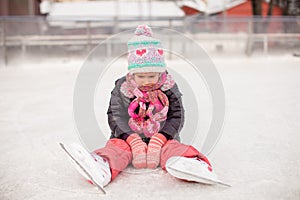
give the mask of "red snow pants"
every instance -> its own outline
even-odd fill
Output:
[[[118,174],[124,170],[132,161],[132,155],[130,147],[123,139],[114,138],[107,141],[105,147],[99,149],[94,151],[97,154],[108,160],[110,167],[112,175],[112,180],[114,180]],[[210,164],[207,158],[201,153],[197,149],[190,145],[186,145],[181,143],[176,140],[169,140],[163,147],[161,152],[160,165],[163,170],[166,170],[165,166],[168,159],[173,156],[193,157],[197,157],[201,159]]]

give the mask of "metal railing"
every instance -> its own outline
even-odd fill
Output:
[[[103,20],[91,17],[86,17],[81,20],[74,21],[71,17],[67,18],[48,19],[44,17],[0,17],[0,25],[1,37],[0,44],[2,51],[2,57],[5,64],[8,62],[9,54],[9,49],[20,49],[24,53],[28,48],[40,46],[83,46],[88,50],[100,43],[114,34],[130,29],[134,29],[138,24],[145,23],[157,27],[162,27],[176,30],[187,35],[203,45],[209,51],[230,51],[230,49],[237,50],[235,46],[239,46],[238,50],[250,56],[257,51],[261,51],[268,55],[272,50],[277,49],[283,51],[292,51],[300,48],[300,18],[294,17],[274,17],[270,18],[236,17],[211,17],[195,16],[193,17],[161,18],[136,18]],[[110,56],[114,54],[112,45],[118,45],[109,43],[107,46],[106,56]],[[171,49],[173,44],[180,42],[170,39],[168,45]],[[118,41],[122,43],[127,41]]]

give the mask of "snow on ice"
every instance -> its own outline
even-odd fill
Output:
[[[232,59],[211,55],[223,81],[226,97],[226,118],[221,138],[214,149],[208,156],[221,180],[232,185],[230,188],[218,185],[210,186],[179,181],[160,169],[152,170],[137,170],[129,167],[114,181],[106,187],[107,195],[104,195],[93,186],[87,183],[78,173],[59,146],[59,142],[69,143],[74,142],[80,142],[74,123],[72,109],[72,102],[74,85],[83,60],[69,60],[41,59],[37,64],[30,61],[20,63],[15,60],[7,67],[0,66],[0,128],[1,132],[0,143],[0,200],[28,199],[32,200],[49,199],[96,199],[103,198],[108,199],[207,199],[211,200],[228,199],[264,199],[268,200],[279,199],[300,199],[300,137],[299,132],[300,108],[299,104],[300,98],[299,92],[300,82],[300,59],[289,55],[282,56],[248,57],[241,57]],[[170,60],[167,64],[175,66],[181,64],[176,60]]]

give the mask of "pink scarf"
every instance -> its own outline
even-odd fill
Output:
[[[132,130],[139,134],[144,133],[145,137],[150,137],[159,131],[160,127],[160,122],[167,120],[167,115],[169,107],[169,102],[168,98],[161,90],[162,86],[166,85],[168,75],[166,73],[162,73],[160,78],[158,82],[152,86],[146,86],[138,87],[138,86],[134,79],[134,75],[128,73],[126,77],[126,81],[124,86],[127,90],[127,92],[131,93],[135,98],[130,104],[128,108],[128,113],[130,117],[128,124]],[[171,85],[173,87],[174,83],[173,78],[167,85]]]

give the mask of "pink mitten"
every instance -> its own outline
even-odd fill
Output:
[[[157,133],[152,136],[148,145],[147,156],[147,168],[152,168],[152,169],[156,168],[159,164],[160,160],[161,150],[162,147],[167,141],[166,137],[160,133]]]
[[[126,142],[130,145],[133,157],[132,164],[135,168],[146,168],[147,164],[146,163],[146,158],[147,146],[145,142],[143,142],[141,138],[138,134],[134,133],[135,134],[131,134],[126,140]]]

